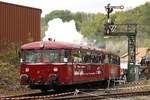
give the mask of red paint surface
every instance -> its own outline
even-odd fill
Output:
[[[32,83],[35,83],[39,80],[37,79],[43,78],[43,85],[46,83],[48,83],[48,76],[51,74],[57,74],[58,78],[58,80],[56,80],[56,83],[67,84],[80,83],[92,81],[103,80],[107,80],[110,78],[115,78],[119,77],[120,73],[120,66],[115,64],[111,64],[105,63],[101,64],[97,63],[54,63],[52,64],[45,64],[37,65],[39,64],[31,65],[21,65],[21,70],[20,74],[27,74],[27,75],[32,78],[30,80],[34,82]],[[50,48],[57,49],[62,49],[60,48],[69,49],[77,49],[81,48],[85,50],[88,50],[78,45],[76,45],[68,43],[58,42],[47,41],[43,42],[39,41],[38,42],[34,42],[27,44],[24,45],[20,48],[25,49],[52,49]],[[53,70],[55,66],[56,67],[58,68],[58,72],[54,72]],[[30,70],[30,71],[26,73],[24,69],[28,67]],[[114,73],[112,75],[111,71],[112,69]],[[97,52],[103,52],[101,51],[99,51],[97,49]],[[106,51],[103,51],[104,52],[102,53],[106,53]],[[87,49],[90,50],[92,49]],[[38,73],[39,72],[41,73]]]

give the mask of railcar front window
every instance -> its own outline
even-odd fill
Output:
[[[23,59],[23,63],[55,63],[59,60],[57,60],[58,56],[58,54],[57,50],[53,49],[55,50],[51,49],[53,50],[23,50],[22,53],[22,57],[21,58]]]

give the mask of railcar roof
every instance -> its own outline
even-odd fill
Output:
[[[88,50],[86,49],[91,50],[101,51],[106,53],[107,51],[107,53],[109,52],[105,49],[91,48],[93,47],[83,46],[79,45],[65,42],[55,41],[35,41],[37,42],[33,42],[25,44],[21,46],[21,49],[31,49],[29,50],[34,49],[76,49],[74,48],[79,49],[80,48]]]
[[[80,46],[75,44],[67,43],[63,42],[49,41],[35,41],[37,42],[28,43],[21,46],[21,49],[39,49],[43,48],[44,49],[48,49],[52,48],[61,49],[63,48],[66,49],[64,48],[69,49],[76,48],[80,48]]]

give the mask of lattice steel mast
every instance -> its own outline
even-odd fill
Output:
[[[128,68],[127,77],[128,81],[136,80],[135,79],[135,73],[136,75],[135,71],[136,57],[136,40],[137,28],[137,24],[113,24],[115,23],[111,21],[110,17],[110,13],[114,12],[113,11],[113,9],[122,9],[125,7],[121,6],[110,6],[110,5],[109,3],[106,7],[105,5],[105,8],[107,12],[107,21],[104,25],[105,27],[105,31],[104,35],[111,36],[127,36],[128,38]]]

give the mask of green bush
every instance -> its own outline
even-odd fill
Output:
[[[18,53],[19,47],[17,43],[5,43],[8,44],[3,46],[8,48],[4,48],[6,49],[1,52],[0,53],[0,61],[2,62],[6,62],[11,64],[18,65],[19,63],[19,58]]]

